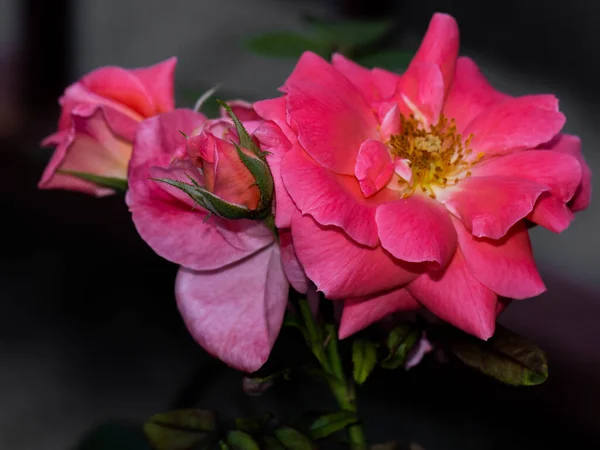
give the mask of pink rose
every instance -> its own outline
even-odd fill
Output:
[[[311,52],[305,53],[284,85],[282,97],[255,103],[255,109],[267,122],[256,133],[264,150],[272,152],[269,161],[275,179],[277,227],[290,232],[295,252],[308,277],[328,299],[345,301],[339,336],[346,337],[389,314],[424,307],[442,319],[484,340],[494,334],[496,316],[510,299],[526,299],[545,291],[532,255],[526,224],[528,220],[558,232],[566,229],[575,211],[587,208],[590,196],[590,173],[582,157],[578,137],[559,134],[565,120],[553,95],[533,95],[513,98],[492,89],[471,59],[458,56],[459,36],[457,24],[449,15],[435,14],[419,50],[405,73],[401,76],[379,69],[368,70],[336,54],[330,64]]]
[[[190,177],[209,192],[228,202],[251,207],[257,204],[259,195],[249,171],[242,163],[231,141],[240,142],[234,127],[229,119],[206,120],[204,116],[190,110],[179,109],[142,121],[135,139],[129,171],[129,190],[125,198],[138,232],[157,254],[181,266],[177,276],[175,290],[178,307],[191,334],[207,351],[235,368],[249,372],[257,370],[267,359],[281,326],[287,302],[289,284],[284,271],[281,253],[289,260],[293,255],[293,248],[278,245],[272,232],[263,222],[244,219],[230,221],[212,214],[194,202],[190,196],[174,186],[149,179],[168,179],[190,184]],[[246,128],[250,133],[257,123],[244,122]]]
[[[66,89],[59,101],[62,109],[57,132],[48,137],[42,142],[42,146],[57,146],[55,151],[39,183],[39,188],[74,190],[97,196],[103,196],[114,193],[114,189],[108,186],[112,182],[125,184],[128,163],[131,156],[132,144],[138,123],[143,119],[174,109],[174,73],[176,58],[172,58],[151,67],[129,70],[118,67],[104,67],[93,71]],[[60,172],[76,172],[84,175],[75,176]]]

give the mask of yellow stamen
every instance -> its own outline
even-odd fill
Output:
[[[428,128],[420,123],[412,114],[409,118],[401,116],[401,130],[399,134],[391,136],[388,144],[393,156],[408,160],[413,176],[410,184],[403,180],[398,181],[403,189],[403,197],[409,197],[418,187],[432,198],[436,197],[434,187],[442,188],[458,183],[462,179],[471,176],[470,168],[484,156],[480,153],[474,161],[468,162],[467,158],[473,151],[468,148],[473,135],[470,135],[463,144],[462,136],[457,131],[454,119],[448,120],[445,116],[441,115],[438,123]]]

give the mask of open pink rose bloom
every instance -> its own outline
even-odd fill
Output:
[[[256,133],[263,149],[272,153],[269,160],[276,185],[276,225],[290,231],[295,252],[308,277],[329,300],[344,302],[339,334],[343,339],[391,313],[424,307],[442,319],[483,340],[494,334],[496,317],[510,300],[537,296],[546,289],[535,266],[528,233],[528,223],[535,223],[558,233],[568,227],[574,212],[586,208],[590,198],[590,172],[582,157],[578,137],[560,134],[565,120],[553,95],[534,95],[515,98],[493,90],[470,58],[458,57],[459,35],[456,22],[449,15],[435,14],[420,48],[404,74],[398,75],[379,69],[368,70],[336,53],[330,63],[310,52],[304,54],[282,88],[284,96],[255,103],[255,110],[267,121]]]

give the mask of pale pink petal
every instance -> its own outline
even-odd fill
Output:
[[[443,268],[453,257],[456,248],[457,240],[456,234],[448,211],[436,201],[421,195],[415,194],[410,197],[381,205],[377,208],[376,219],[381,245],[395,257],[401,260],[414,263],[427,262],[433,262]]]
[[[427,354],[434,350],[432,343],[427,339],[426,333],[424,330],[415,346],[411,349],[407,355],[406,360],[404,364],[405,369],[408,370],[416,366],[422,361],[426,354]]]
[[[528,215],[533,209],[540,194],[550,189],[546,186],[527,180],[504,176],[491,176],[489,177],[467,177],[445,192],[439,197],[451,213],[458,217],[472,233],[475,237],[488,237],[494,239],[499,239],[516,223]]]
[[[379,293],[368,297],[356,298],[345,300],[339,330],[339,338],[344,339],[348,337],[393,313],[398,312],[415,310],[420,308],[420,305],[405,288],[402,288],[383,293]]]
[[[556,152],[569,154],[577,158],[582,168],[582,179],[580,184],[569,204],[569,206],[574,213],[588,208],[591,198],[591,170],[586,162],[581,149],[581,139],[577,136],[566,134],[560,134],[552,141],[548,145],[543,147]]]
[[[459,48],[459,31],[458,26],[455,20],[451,15],[437,13],[433,15],[426,33],[417,52],[414,57],[407,71],[411,70],[412,66],[421,63],[432,63],[438,66],[443,77],[443,83],[447,91],[452,83],[454,76],[455,66]]]
[[[94,70],[80,80],[80,84],[89,91],[117,102],[133,110],[144,118],[153,116],[158,113],[156,102],[139,78],[132,71],[120,67],[108,66]]]
[[[397,103],[393,103],[391,107],[385,114],[382,121],[379,134],[379,137],[382,142],[387,142],[391,136],[400,133],[401,121],[401,115],[400,110]]]
[[[280,127],[272,121],[265,122],[255,131],[253,136],[257,139],[260,148],[264,151],[268,151],[267,160],[274,180],[275,196],[274,204],[275,206],[275,224],[277,228],[289,228],[291,225],[291,217],[294,211],[297,209],[288,192],[284,185],[281,175],[281,165],[284,155],[288,152],[291,147],[291,143],[286,138]]]
[[[427,126],[437,124],[442,109],[444,100],[444,85],[442,75],[438,66],[430,63],[422,62],[420,63],[412,64],[407,71],[401,78],[398,87],[401,112],[406,116],[413,114],[421,122]]]
[[[355,168],[355,175],[359,183],[363,195],[367,198],[373,196],[388,184],[394,172],[394,164],[387,146],[380,141],[372,139],[364,141],[361,146],[357,158]]]
[[[575,157],[568,154],[545,150],[531,150],[500,156],[476,165],[470,170],[475,177],[498,176],[509,176],[532,181],[550,188],[550,192],[561,201],[565,203],[571,199],[581,182],[581,166]]]
[[[397,175],[411,185],[413,178],[413,174],[412,169],[410,165],[410,160],[408,159],[396,157],[394,161],[394,171],[396,175]]]
[[[177,304],[186,325],[195,340],[209,353],[235,368],[247,372],[253,372],[259,369],[266,361],[280,330],[286,307],[289,287],[282,267],[278,246],[272,245],[244,260],[216,271],[197,272],[184,268],[180,269],[177,277],[175,289]]]
[[[261,118],[255,110],[252,103],[244,100],[230,100],[226,102],[233,112],[238,119],[243,122],[254,121],[260,120]],[[225,109],[222,106],[219,108],[220,116],[224,118],[229,118],[229,115]]]
[[[527,219],[556,233],[566,230],[574,218],[574,215],[567,205],[548,192],[545,192],[540,195],[532,212],[527,217]]]
[[[380,247],[372,248],[361,246],[349,239],[343,231],[334,227],[322,227],[309,216],[302,216],[297,212],[292,219],[292,233],[296,254],[305,269],[307,276],[328,299],[340,299],[370,295],[374,293],[399,287],[415,278],[416,274],[411,270],[416,270],[412,265],[395,260]]]
[[[295,69],[286,82],[284,88],[287,93],[286,99],[288,124],[297,131],[299,144],[320,164],[336,173],[350,175],[354,175],[354,162],[361,144],[367,139],[376,137],[378,124],[374,113],[358,90],[349,81],[322,58],[307,51],[300,59]]]
[[[282,229],[283,230],[279,230],[279,241],[283,266],[288,280],[293,288],[300,293],[307,293],[308,289],[308,280],[304,270],[296,255],[293,244],[291,231]]]
[[[377,245],[379,241],[375,219],[375,209],[377,205],[384,201],[394,198],[391,191],[384,189],[369,199],[365,199],[355,178],[342,175],[337,175],[314,162],[305,152],[293,150],[286,154],[281,166],[281,171],[284,185],[300,211],[304,214],[310,214],[320,225],[334,225],[340,227],[353,239],[361,244],[373,247]]]
[[[127,166],[131,156],[132,148],[131,144],[115,135],[109,127],[105,119],[103,111],[100,107],[89,105],[73,109],[72,116],[73,125],[70,131],[62,131],[44,140],[43,145],[56,145],[57,147],[41,178],[38,187],[44,189],[61,189],[78,191],[97,196],[103,196],[115,193],[113,189],[106,188],[70,175],[61,174],[56,171],[70,171],[83,172],[104,177],[127,179]]]
[[[455,120],[458,131],[462,133],[472,121],[484,111],[492,106],[511,98],[507,95],[496,91],[488,82],[479,70],[475,62],[467,57],[460,57],[457,61],[455,78],[447,98],[444,105],[443,112],[445,116]]]
[[[368,103],[371,103],[381,98],[379,91],[373,82],[373,76],[370,70],[350,60],[339,53],[334,53],[332,56],[332,65],[337,70],[352,83],[363,96]]]
[[[528,231],[524,223],[520,222],[510,229],[504,237],[498,240],[475,237],[455,218],[454,223],[458,235],[459,245],[470,273],[483,284],[500,296],[515,299],[523,299],[539,295],[546,290],[543,282],[537,270],[530,243]]]
[[[557,100],[551,95],[532,95],[516,98],[512,98],[488,108],[472,121],[464,131],[464,136],[474,135],[470,144],[474,157],[481,151],[488,157],[535,147],[550,140],[559,133],[565,122],[565,116],[558,109]]]
[[[204,270],[215,269],[239,260],[253,253],[271,243],[273,239],[272,233],[260,222],[246,220],[228,221],[215,216],[204,222],[208,213],[197,205],[193,208],[188,201],[181,201],[181,194],[172,195],[173,188],[167,188],[166,184],[148,179],[159,169],[168,169],[175,180],[183,176],[178,165],[173,165],[173,156],[179,148],[185,146],[186,140],[179,131],[189,134],[196,128],[204,123],[206,117],[191,110],[176,110],[146,120],[140,124],[129,168],[129,188],[126,198],[136,228],[141,236],[161,257],[195,270]]]
[[[479,282],[469,271],[466,266],[464,257],[458,248],[453,260],[443,271],[435,272],[422,275],[407,286],[409,292],[430,311],[443,320],[470,334],[485,340],[489,339],[494,334],[497,302],[496,294]]]
[[[157,113],[165,112],[173,110],[175,106],[174,91],[174,76],[177,59],[176,57],[172,57],[166,60],[149,67],[134,69],[131,71],[141,82],[150,96],[152,97]]]

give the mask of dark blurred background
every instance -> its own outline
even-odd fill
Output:
[[[0,449],[71,450],[93,427],[114,419],[140,423],[155,412],[195,403],[232,413],[251,411],[257,404],[286,412],[298,397],[293,389],[273,391],[263,400],[248,399],[241,393],[240,376],[208,358],[187,334],[176,311],[172,291],[176,268],[153,254],[135,232],[121,196],[97,200],[76,193],[36,190],[36,184],[52,151],[38,148],[40,140],[54,130],[59,112],[57,99],[66,85],[100,65],[146,66],[175,54],[179,58],[176,79],[178,92],[199,91],[220,82],[226,92],[250,99],[271,97],[293,67],[293,61],[267,59],[247,53],[239,43],[245,36],[273,29],[301,29],[300,16],[307,12],[325,17],[398,18],[396,41],[405,48],[414,51],[434,11],[453,13],[461,26],[462,53],[474,57],[497,88],[513,94],[555,92],[568,119],[566,130],[582,136],[585,156],[595,172],[600,168],[600,116],[598,3],[586,0],[420,1],[264,0],[0,0],[0,191],[3,231],[0,269]],[[438,367],[430,360],[407,373],[380,374],[360,395],[368,434],[375,440],[400,439],[419,442],[428,450],[547,448],[550,444],[570,448],[600,448],[600,296],[599,241],[600,209],[594,202],[589,210],[579,215],[569,230],[558,236],[540,229],[533,230],[534,248],[549,291],[541,297],[513,305],[500,321],[540,344],[549,354],[552,372],[546,385],[525,389],[511,389],[453,364]],[[321,395],[301,399],[321,403]],[[181,106],[191,106],[190,100],[180,98]]]

